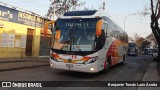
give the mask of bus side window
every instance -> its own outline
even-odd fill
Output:
[[[104,21],[102,28],[102,29],[104,32],[105,36],[107,36],[108,23]]]

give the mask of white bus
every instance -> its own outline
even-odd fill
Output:
[[[59,17],[56,21],[51,21],[46,23],[44,31],[45,35],[49,24],[54,24],[54,29],[52,30],[53,36],[53,41],[51,46],[50,55],[50,66],[51,68],[68,70],[75,71],[93,73],[99,72],[100,71],[107,72],[111,66],[115,65],[119,63],[123,63],[126,59],[128,47],[128,36],[126,32],[124,31],[109,18],[106,16],[102,15],[102,11],[92,10],[90,10],[86,11],[76,11],[66,12],[63,16]]]

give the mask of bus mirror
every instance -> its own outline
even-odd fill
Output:
[[[45,23],[44,30],[44,35],[46,36],[47,35],[48,27],[50,24],[54,24],[55,23],[54,19],[53,21],[49,21]]]
[[[102,33],[102,29],[103,21],[101,20],[99,20],[96,25],[96,36],[100,36]]]

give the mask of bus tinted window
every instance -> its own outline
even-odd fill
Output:
[[[55,28],[56,28],[56,30],[53,31],[58,31],[57,29],[59,29],[60,33],[60,34],[59,38],[54,38],[56,39],[53,45],[53,49],[56,49],[66,51],[94,51],[95,49],[95,43],[94,45],[95,40],[96,24],[99,19],[95,18],[96,19],[61,19],[57,20]]]

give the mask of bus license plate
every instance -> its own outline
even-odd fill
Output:
[[[71,68],[73,68],[73,64],[66,64],[66,67]]]

